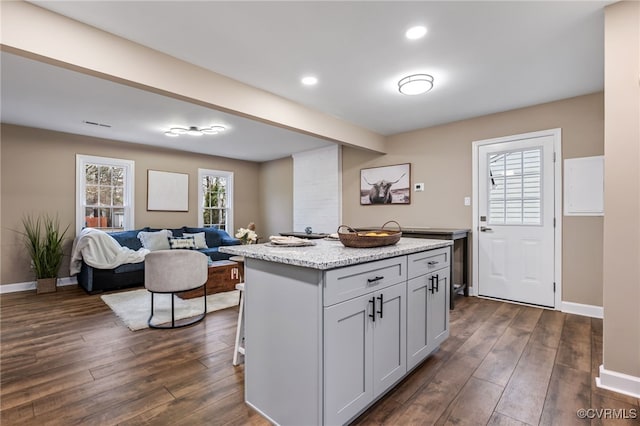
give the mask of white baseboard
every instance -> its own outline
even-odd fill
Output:
[[[609,390],[636,398],[640,398],[640,377],[637,377],[605,369],[603,365],[600,365],[599,370],[600,376],[596,378],[596,385],[600,388]]]
[[[36,281],[31,281],[29,282],[16,283],[10,284],[0,285],[0,294],[36,290]],[[77,277],[64,277],[62,278],[58,278],[57,283],[57,287],[67,286],[72,285],[77,285]]]
[[[563,301],[561,305],[561,312],[567,313],[590,317],[602,319],[603,317],[603,307],[599,306],[582,304],[570,302]]]
[[[76,285],[78,284],[77,277],[73,276],[75,277],[68,277],[58,278],[57,286],[59,287],[64,286]]]

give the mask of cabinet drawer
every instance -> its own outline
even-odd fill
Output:
[[[324,306],[328,306],[395,284],[405,281],[407,277],[407,256],[398,257],[387,259],[330,270],[325,272],[324,283]]]
[[[411,279],[449,266],[451,262],[451,246],[427,251],[408,255],[408,278]]]

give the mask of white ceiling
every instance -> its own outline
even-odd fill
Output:
[[[33,1],[32,3],[326,113],[386,135],[600,91],[603,87],[604,34],[603,7],[612,1],[480,2],[339,2],[97,1]],[[78,120],[116,123],[107,138],[175,146],[176,139],[160,138],[155,132],[170,120],[191,125],[209,125],[212,120],[229,123],[233,130],[226,135],[208,137],[217,155],[261,161],[325,145],[324,141],[295,133],[63,70],[55,71],[61,75],[44,81],[38,90],[30,90],[29,68],[48,76],[47,66],[2,54],[2,121],[44,128],[53,105],[57,122],[68,122],[67,130],[76,133],[90,132]],[[434,75],[434,89],[427,94],[409,97],[398,93],[396,83],[399,78],[419,71]],[[418,23],[429,28],[425,38],[411,42],[404,37],[405,29]],[[310,88],[299,84],[304,74],[316,74],[320,84]],[[93,87],[100,97],[77,99]],[[184,142],[186,149],[200,152],[193,142]]]
[[[286,157],[295,152],[301,152],[329,145],[327,141],[244,118],[76,72],[2,52],[1,56],[2,106],[1,110],[2,122],[135,143],[251,161],[265,161]],[[163,133],[173,126],[188,126],[207,127],[213,124],[221,124],[228,129],[223,133],[214,135],[167,137]],[[108,125],[112,127],[89,125],[85,121]]]

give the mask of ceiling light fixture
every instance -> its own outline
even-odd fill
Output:
[[[433,76],[426,74],[415,74],[402,78],[398,83],[398,88],[400,93],[407,95],[416,95],[428,92],[433,88],[433,83],[434,79]]]
[[[174,127],[169,130],[165,132],[165,135],[171,137],[175,137],[183,134],[187,134],[193,136],[209,135],[213,135],[217,134],[226,130],[225,126],[217,125],[212,125],[212,126],[201,128],[197,128],[196,126],[184,127]]]
[[[406,38],[411,39],[409,40],[414,40],[422,38],[427,33],[427,29],[423,26],[415,26],[408,29],[405,34]]]
[[[226,130],[224,126],[218,125],[214,125],[212,126],[200,129],[200,131],[204,134],[210,135],[214,134],[217,134]]]
[[[204,133],[196,127],[195,126],[191,126],[187,131],[186,133],[189,135],[194,136],[202,136]]]
[[[312,76],[306,76],[301,79],[301,82],[305,85],[309,86],[314,85],[318,83],[318,79],[316,77]]]

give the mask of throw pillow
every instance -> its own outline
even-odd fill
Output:
[[[164,229],[159,231],[154,232],[150,232],[142,231],[138,233],[138,237],[142,243],[143,247],[151,251],[162,250],[166,250],[170,249],[168,238],[172,236],[171,231]]]
[[[209,248],[207,245],[204,232],[194,233],[186,233],[186,232],[182,235],[186,237],[190,236],[194,237],[196,247],[194,248],[199,249],[204,249]]]
[[[168,238],[170,249],[195,249],[196,245],[195,240],[193,236],[185,236],[181,237],[172,237]]]

